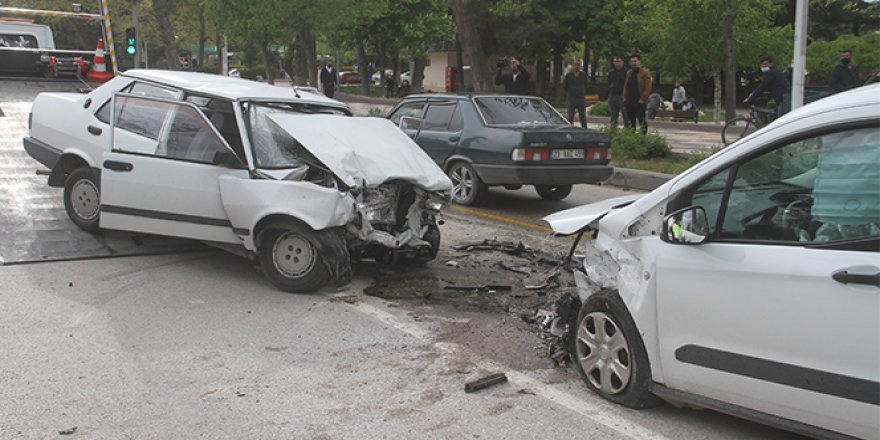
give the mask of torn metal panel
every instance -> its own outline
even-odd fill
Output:
[[[586,226],[591,224],[615,209],[619,209],[628,205],[642,197],[642,194],[634,194],[607,199],[603,201],[573,208],[554,213],[543,218],[551,227],[557,235],[570,235],[576,233]]]

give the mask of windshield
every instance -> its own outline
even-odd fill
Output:
[[[256,168],[273,169],[295,168],[305,164],[314,164],[319,163],[310,152],[287,132],[266,116],[273,114],[324,114],[349,115],[344,110],[334,108],[294,103],[251,103],[244,106],[248,123],[249,133],[254,155],[255,164]]]
[[[534,97],[500,96],[495,97],[480,97],[473,99],[488,125],[569,125],[565,119],[543,99]]]

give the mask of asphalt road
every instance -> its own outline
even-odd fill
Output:
[[[179,438],[241,439],[456,438],[505,439],[557,438],[646,439],[790,439],[794,435],[710,411],[681,410],[668,405],[638,412],[614,405],[589,392],[571,369],[557,368],[542,354],[538,328],[512,315],[513,305],[539,298],[508,298],[499,292],[461,297],[443,294],[442,285],[479,280],[518,284],[515,274],[497,268],[497,261],[514,258],[493,253],[464,253],[451,248],[454,244],[494,237],[556,252],[567,249],[568,240],[549,237],[539,218],[554,211],[630,192],[611,187],[582,185],[564,202],[543,202],[529,187],[518,191],[492,190],[484,207],[446,209],[441,257],[424,267],[379,268],[367,261],[356,265],[354,282],[342,290],[295,296],[275,290],[250,261],[217,251],[163,249],[145,252],[134,247],[127,257],[88,253],[24,261],[4,261],[0,268],[0,384],[0,439],[86,438],[91,439],[156,439]],[[31,224],[0,225],[0,248],[14,256],[19,248],[47,234],[82,234],[58,215],[62,198],[38,194],[39,180],[18,179],[15,184],[0,181],[0,193],[21,219],[50,216],[53,232],[40,231]],[[26,114],[26,92],[0,84],[0,109],[16,108],[7,118]],[[464,392],[464,383],[498,371],[506,374],[510,382],[470,394]],[[0,163],[7,170],[22,168],[20,150],[3,148]],[[21,132],[0,132],[0,146],[15,146]],[[83,239],[133,241],[132,236],[89,235]],[[42,209],[32,211],[22,200],[37,198]],[[6,120],[5,125],[21,127],[21,121]]]

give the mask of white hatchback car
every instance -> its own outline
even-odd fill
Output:
[[[270,281],[284,291],[311,292],[332,281],[339,286],[351,278],[350,258],[370,257],[389,262],[400,259],[429,260],[435,257],[441,240],[436,217],[449,196],[451,182],[429,157],[392,123],[383,118],[353,118],[347,105],[301,89],[277,87],[246,80],[206,74],[131,69],[88,94],[41,93],[34,102],[24,146],[29,154],[52,170],[48,185],[64,188],[64,204],[72,221],[84,230],[114,229],[198,239],[258,260]]]
[[[649,407],[659,397],[672,403],[713,409],[820,438],[878,438],[880,434],[880,85],[871,85],[825,98],[781,117],[771,125],[721,151],[643,197],[627,196],[559,212],[544,218],[558,235],[587,234],[591,237],[583,270],[574,272],[582,305],[573,329],[570,348],[574,364],[587,386],[607,399],[631,407]]]

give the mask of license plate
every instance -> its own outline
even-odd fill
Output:
[[[551,159],[582,159],[585,157],[585,153],[583,149],[557,149],[551,151]]]

